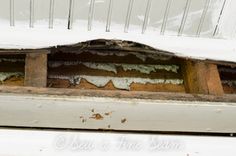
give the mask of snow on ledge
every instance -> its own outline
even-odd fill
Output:
[[[34,29],[26,28],[19,28],[15,27],[15,28],[0,29],[0,49],[34,49],[45,48],[63,45],[71,45],[86,41],[99,39],[116,40],[124,40],[131,41],[150,46],[156,49],[163,51],[172,53],[177,56],[204,60],[206,59],[211,60],[232,62],[236,63],[236,40],[213,39],[201,38],[187,37],[167,36],[163,36],[154,33],[148,32],[144,34],[136,33],[132,32],[128,33],[120,32],[104,32],[104,30],[100,31],[90,31],[90,32],[82,30],[53,29],[33,28]]]

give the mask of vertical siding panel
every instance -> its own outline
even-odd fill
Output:
[[[113,10],[113,13],[111,25],[111,29],[112,33],[114,31],[118,31],[123,33],[124,31],[125,22],[127,14],[128,4],[129,4],[129,0],[115,0],[113,4],[115,6]]]
[[[10,26],[10,10],[9,12],[10,4],[10,0],[0,0],[0,27],[5,27]]]
[[[152,0],[152,3],[149,17],[146,33],[154,31],[154,34],[155,32],[158,36],[160,33],[162,24],[165,10],[166,8],[167,0]]]
[[[171,5],[170,8],[169,16],[167,22],[166,26],[166,30],[165,35],[176,35],[174,36],[178,35],[179,27],[180,27],[183,15],[186,4],[186,0],[173,0]]]
[[[224,0],[211,0],[208,13],[206,15],[205,21],[204,21],[201,34],[200,37],[203,37],[212,38],[215,28],[217,24],[218,19],[220,15],[221,10],[224,2]]]
[[[186,21],[182,36],[194,36],[195,38],[197,31],[200,21],[201,17],[202,17],[202,13],[205,5],[205,1],[207,0],[192,0],[190,7],[190,8]]]
[[[35,6],[35,14],[34,12],[35,18],[35,22],[34,26],[35,28],[39,27],[48,28],[49,26],[49,12],[50,0],[34,0]]]
[[[93,30],[100,29],[103,31],[107,30],[106,29],[107,18],[109,6],[109,0],[95,0],[94,16],[93,21],[93,28],[92,28]],[[98,26],[100,27],[96,27],[96,25]],[[113,15],[111,18],[112,19]]]
[[[54,5],[55,5],[54,8],[54,28],[58,28],[67,29],[68,27],[68,23],[69,7],[69,0],[55,0]]]
[[[15,0],[15,26],[18,27],[29,27],[30,15],[30,0]]]
[[[74,3],[74,16],[73,29],[77,29],[85,31],[87,31],[88,20],[89,4],[90,0],[75,0]]]
[[[142,32],[142,28],[145,16],[146,8],[148,0],[134,0],[131,16],[130,20],[130,24],[128,32],[130,32],[134,31],[141,34]]]

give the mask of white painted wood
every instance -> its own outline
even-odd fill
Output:
[[[84,30],[82,31],[87,31],[88,20],[89,4],[89,0],[75,0],[74,9],[74,18],[73,29]]]
[[[164,32],[160,35],[163,24],[167,0],[152,0],[150,14],[146,22],[147,28],[144,34],[142,31],[147,3],[147,0],[134,0],[129,23],[128,33],[124,33],[125,26],[129,2],[129,0],[113,0],[113,7],[112,7],[110,31],[106,32],[109,3],[110,0],[95,0],[94,11],[94,16],[90,23],[92,31],[88,31],[88,21],[90,1],[86,0],[74,0],[74,5],[72,29],[68,31],[69,7],[69,0],[54,0],[53,19],[53,29],[49,29],[49,20],[50,0],[14,0],[14,23],[15,27],[10,27],[10,0],[0,0],[0,49],[29,49],[46,48],[61,45],[69,45],[96,39],[107,39],[126,40],[141,43],[163,51],[170,52],[182,57],[190,57],[196,59],[202,59],[219,60],[231,62],[236,62],[235,55],[235,37],[236,35],[235,0],[227,0],[225,7],[222,12],[222,8],[225,0],[211,0],[207,11],[201,26],[201,31],[197,33],[201,19],[202,12],[208,0],[191,0],[189,11],[186,17],[186,21],[183,27],[182,36],[177,36],[183,19],[183,15],[186,5],[186,0],[172,0],[170,7],[169,15],[166,19],[166,26]],[[30,2],[34,2],[33,12],[35,16],[30,16]],[[210,38],[209,40],[202,39],[203,37]],[[221,11],[223,14],[219,19]],[[32,20],[30,28],[30,17]],[[213,35],[217,27],[217,29],[214,37]],[[196,39],[196,37],[201,37],[201,39]]]
[[[142,27],[145,15],[146,6],[147,4],[147,0],[134,0],[134,2],[131,15],[130,23],[129,32],[135,31],[135,30],[139,32],[140,34],[142,31]]]
[[[101,1],[97,0],[95,2],[95,6],[94,15],[92,28],[95,32],[97,28],[98,29],[100,28],[95,25],[99,25],[96,23],[98,23],[103,27],[103,31],[105,31],[108,11],[109,4],[109,0],[105,0]]]
[[[208,12],[207,11],[205,22],[204,20],[203,28],[201,33],[201,37],[209,37],[209,38],[213,37],[214,31],[217,25],[217,24],[220,14],[224,1],[225,0],[211,0]]]
[[[34,25],[37,29],[37,27],[45,28],[49,28],[49,11],[50,1],[48,0],[34,0],[35,2],[34,1],[35,7],[35,14],[34,12],[35,17],[35,21]]]
[[[22,27],[29,28],[30,20],[30,0],[17,0],[13,1],[15,2],[14,11],[15,9],[15,26],[18,27]],[[8,3],[7,1],[6,3]]]
[[[190,5],[190,9],[186,20],[185,26],[183,32],[183,36],[191,36],[195,37],[197,33],[197,30],[199,25],[203,10],[204,6],[206,2],[206,0],[192,0]],[[203,22],[208,22],[204,20]]]
[[[54,28],[68,29],[66,28],[68,28],[68,24],[69,8],[69,0],[55,0],[54,5]]]
[[[114,32],[114,29],[121,27],[120,26],[116,24],[120,24],[122,29],[123,30],[119,30],[123,32],[125,23],[125,21],[127,13],[129,0],[115,0],[114,2],[114,6],[115,6],[113,10],[113,13],[111,27],[111,31]]]
[[[174,135],[161,135],[118,133],[85,132],[77,131],[56,131],[13,129],[0,129],[0,155],[21,156],[33,155],[34,156],[50,156],[54,155],[59,156],[76,156],[80,155],[87,156],[95,155],[111,156],[130,155],[141,156],[145,155],[152,156],[160,155],[163,156],[185,156],[189,155],[198,156],[220,156],[224,155],[231,156],[235,156],[236,150],[235,146],[236,142],[236,137],[213,137]]]
[[[34,2],[33,8],[34,20],[33,25],[36,27],[48,28],[49,20],[50,0],[0,0],[0,26],[7,25],[9,24],[10,16],[10,1],[14,1],[14,13],[16,22],[16,26],[23,26],[23,28],[28,28],[30,20],[30,1]],[[225,0],[211,0],[204,20],[202,26],[200,37],[207,37],[212,38],[217,25],[220,23],[215,37],[233,38],[235,24],[234,15],[234,0],[227,0],[221,21],[219,18]],[[209,0],[191,0],[185,23],[183,27],[183,36],[196,36],[197,31],[205,4]],[[178,34],[186,5],[187,0],[172,0],[166,24],[165,35],[178,35]],[[167,0],[156,0],[151,3],[150,15],[147,21],[147,32],[159,34],[162,24],[166,7]],[[111,30],[118,32],[124,30],[127,15],[129,0],[113,0],[113,3],[111,19]],[[147,2],[147,0],[134,0],[129,23],[129,32],[141,33]],[[110,0],[94,0],[94,16],[92,22],[93,28],[97,31],[101,30],[105,31],[106,27],[109,5]],[[88,0],[74,0],[74,19],[73,25],[75,25],[75,29],[82,29],[86,31],[85,27],[88,27],[88,20],[90,1]],[[68,28],[69,4],[70,0],[54,0],[54,22],[55,28],[60,28],[64,29]],[[3,20],[9,20],[7,22]]]
[[[235,39],[236,37],[236,18],[235,18],[231,15],[236,15],[236,9],[234,9],[232,8],[236,6],[236,1],[234,0],[228,0],[226,4],[225,9],[223,13],[222,18],[219,25],[219,32],[218,36],[227,36],[231,39]]]
[[[3,27],[3,28],[5,27],[9,27],[10,25],[10,1],[8,1],[8,4],[6,1],[2,0],[0,0],[0,21],[1,25],[0,23],[0,28]]]
[[[170,5],[170,10],[168,18],[166,27],[166,31],[165,34],[168,35],[175,35],[175,37],[178,33],[179,28],[181,24],[181,22],[183,15],[184,10],[186,2],[186,0],[172,0],[171,7]]]
[[[139,131],[168,131],[191,132],[206,132],[229,133],[236,133],[236,122],[234,121],[236,114],[236,103],[199,102],[181,101],[168,101],[150,100],[128,99],[81,97],[68,97],[24,95],[0,94],[0,126],[12,126],[35,127],[60,128],[96,129],[132,130]],[[95,114],[104,117],[97,120],[93,118]]]

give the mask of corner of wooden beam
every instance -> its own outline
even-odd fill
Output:
[[[46,87],[47,85],[47,57],[48,51],[42,51],[40,52],[34,53],[30,53],[26,54],[25,65],[25,80],[24,82],[25,86],[40,87]]]
[[[187,93],[202,94],[207,94],[220,96],[224,94],[224,93],[218,70],[217,65],[214,64],[197,61],[185,60],[182,66],[183,75],[185,88]]]

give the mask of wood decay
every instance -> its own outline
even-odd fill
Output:
[[[128,77],[155,79],[176,79],[183,80],[184,84],[162,83],[143,83],[145,84],[132,82],[129,86],[128,90],[133,91],[170,92],[179,92],[195,94],[207,94],[221,96],[225,93],[236,93],[235,85],[236,79],[235,73],[229,76],[225,79],[225,70],[219,73],[216,65],[208,62],[171,57],[170,54],[166,56],[161,53],[157,55],[152,54],[154,50],[147,47],[139,47],[139,52],[142,48],[148,54],[138,53],[132,51],[132,46],[137,46],[130,43],[126,46],[122,46],[122,44],[116,44],[112,50],[107,49],[110,45],[104,45],[103,46],[103,41],[101,45],[86,46],[76,47],[61,47],[57,49],[53,49],[50,55],[46,50],[40,53],[31,54],[27,51],[25,62],[23,61],[21,56],[12,55],[12,59],[9,55],[4,55],[0,56],[1,62],[0,72],[21,72],[25,73],[24,76],[19,78],[12,76],[5,80],[2,84],[6,85],[42,87],[57,88],[66,88],[100,90],[121,90],[114,85],[114,81],[110,80],[104,86],[98,86],[87,79],[82,77],[77,83],[75,79],[70,78],[79,75],[86,75],[97,78],[102,76],[105,77],[117,77],[121,78]],[[136,69],[124,70],[124,67],[117,64],[142,65],[146,67],[152,65],[158,65],[169,66],[173,65],[179,67],[178,72],[174,72],[163,69],[151,70],[148,72],[143,72]],[[91,68],[91,66],[86,65],[87,62],[99,64],[110,64],[117,66],[111,70]],[[14,60],[18,60],[16,64],[8,60]],[[54,65],[59,62],[62,63],[57,66]],[[232,81],[231,85],[225,82]],[[232,72],[236,70],[235,68],[232,68]],[[224,81],[221,80],[223,74]],[[226,66],[227,70],[230,67]],[[121,51],[122,48],[126,50]]]

